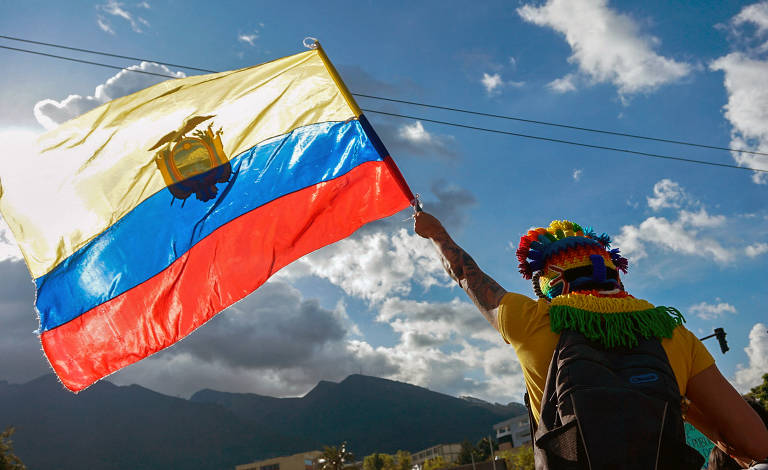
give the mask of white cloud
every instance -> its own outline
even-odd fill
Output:
[[[768,326],[763,323],[756,323],[751,330],[749,336],[749,345],[744,349],[749,359],[749,363],[746,367],[742,364],[737,365],[737,368],[733,382],[735,386],[740,393],[746,393],[752,388],[762,383],[762,375],[768,373],[768,331]]]
[[[576,78],[574,74],[568,74],[561,78],[553,80],[552,82],[548,83],[547,87],[554,91],[558,93],[564,93],[574,91],[577,89],[575,84]]]
[[[149,27],[149,22],[145,19],[130,12],[125,8],[125,4],[114,0],[108,0],[107,2],[96,6],[97,10],[101,11],[108,15],[122,19],[129,23],[133,31],[137,33],[143,33],[142,26]],[[114,31],[104,16],[98,14],[97,22],[102,30],[114,35]],[[149,9],[149,4],[145,2],[137,4],[137,7]]]
[[[723,226],[726,221],[726,217],[722,215],[711,215],[702,207],[697,212],[693,212],[682,210],[679,213],[679,220],[682,225],[686,225],[698,228],[713,228]]]
[[[497,333],[471,303],[457,299],[447,302],[427,302],[389,298],[381,305],[377,321],[389,324],[400,337],[399,342],[391,348],[382,348],[402,366],[396,379],[420,384],[431,388],[455,390],[454,394],[467,394],[486,397],[503,397],[508,400],[517,399],[522,395],[524,383],[521,369],[510,346],[505,344]],[[483,379],[468,380],[467,375],[483,370]],[[467,339],[472,339],[479,344],[470,344]]]
[[[626,225],[621,228],[620,234],[615,237],[615,245],[620,247],[624,256],[636,261],[648,256],[647,248],[652,246],[675,253],[712,259],[719,264],[730,264],[737,256],[736,250],[724,247],[716,236],[712,236],[712,229],[725,226],[726,217],[722,215],[711,215],[676,182],[668,179],[662,179],[654,185],[653,196],[647,198],[648,206],[655,211],[665,208],[678,209],[677,218],[670,218],[654,216],[646,219],[638,225]],[[700,208],[696,211],[691,211],[686,209],[695,206]]]
[[[427,345],[431,346],[467,336],[492,343],[500,341],[499,335],[484,318],[472,303],[455,298],[449,302],[432,302],[408,300],[397,298],[389,298],[382,303],[376,321],[390,323],[395,331],[400,332],[407,341],[419,346]]]
[[[761,255],[768,252],[768,243],[759,242],[754,244],[750,245],[745,248],[745,252],[748,257],[753,258]]]
[[[581,169],[574,169],[572,176],[573,180],[577,182],[580,181],[583,170]]]
[[[658,39],[641,34],[637,23],[629,16],[618,13],[607,6],[607,0],[550,0],[541,6],[526,5],[516,10],[522,19],[540,26],[550,27],[564,35],[573,52],[568,61],[577,64],[580,74],[597,83],[613,83],[621,95],[652,91],[664,84],[676,81],[691,72],[691,65],[658,55],[652,48],[659,43]],[[550,86],[566,92],[575,83],[570,79]]]
[[[339,380],[362,369],[368,374],[387,377],[397,373],[401,367],[382,351],[377,351],[366,343],[348,336],[357,329],[339,304],[333,311],[321,307],[317,300],[304,298],[298,290],[283,282],[270,281],[245,299],[221,313],[183,340],[163,351],[111,375],[110,381],[120,384],[137,383],[164,393],[187,396],[202,388],[209,388],[215,383],[217,389],[236,392],[250,392],[283,396],[304,394],[321,379]]]
[[[691,313],[696,315],[700,318],[706,320],[713,320],[722,316],[726,313],[736,314],[737,312],[734,306],[725,302],[721,302],[720,299],[716,299],[716,304],[710,304],[706,302],[701,302],[692,306],[687,310]]]
[[[724,106],[725,116],[732,126],[731,139],[731,147],[768,153],[768,89],[765,85],[768,74],[768,61],[751,58],[741,52],[733,52],[710,63],[710,69],[723,71],[725,75],[724,83],[728,96],[728,103]],[[732,152],[732,156],[738,165],[768,170],[768,157],[737,152]],[[768,185],[768,172],[754,172],[752,178],[755,183]]]
[[[404,228],[390,235],[380,232],[367,234],[359,238],[347,238],[304,257],[282,270],[279,275],[286,280],[308,275],[313,275],[327,280],[343,289],[346,294],[364,299],[370,302],[378,302],[394,295],[405,295],[410,293],[413,280],[426,290],[433,286],[451,285],[430,241],[409,233]]]
[[[113,30],[111,26],[103,17],[99,16],[98,18],[97,16],[97,23],[101,30],[110,34],[115,35],[115,31]]]
[[[648,206],[655,211],[665,208],[678,208],[682,205],[690,201],[690,198],[679,184],[669,179],[665,178],[657,182],[653,188],[653,196],[647,198]]]
[[[434,154],[444,156],[450,159],[456,159],[458,155],[455,138],[450,135],[439,135],[431,133],[425,129],[421,121],[416,121],[412,124],[404,124],[398,128],[394,136],[395,142],[403,150],[422,155],[429,154]]]
[[[490,74],[484,73],[481,81],[488,95],[492,95],[496,94],[500,92],[499,88],[502,86],[503,82],[499,73]]]
[[[488,95],[492,96],[500,94],[503,87],[514,87],[518,88],[524,86],[525,83],[520,81],[504,81],[499,73],[488,74],[484,72],[481,81]]]
[[[623,226],[619,235],[615,237],[615,245],[621,248],[622,254],[631,259],[637,261],[647,256],[646,246],[653,245],[672,252],[711,259],[720,264],[727,264],[733,261],[733,253],[721,245],[718,240],[701,235],[698,231],[681,220],[669,220],[663,217],[649,217],[637,226],[627,225]]]
[[[760,35],[768,32],[768,1],[764,1],[744,7],[739,14],[732,19],[732,23],[736,26],[740,26],[746,23],[752,23],[757,29],[757,34]]]
[[[142,62],[138,65],[130,66],[111,77],[103,84],[97,85],[92,96],[84,96],[73,94],[63,100],[45,99],[38,102],[34,108],[34,116],[42,126],[49,130],[63,123],[114,99],[127,95],[168,79],[160,76],[132,72],[136,70],[164,75],[179,78],[187,76],[181,71],[174,72],[165,66],[147,62]]]
[[[304,298],[298,290],[280,281],[271,281],[246,299],[217,316],[183,341],[111,376],[110,380],[119,384],[137,383],[165,393],[188,396],[195,391],[216,384],[216,389],[282,396],[303,395],[319,380],[341,380],[349,374],[358,372],[403,381],[454,395],[469,394],[493,400],[519,400],[525,384],[511,346],[506,345],[472,304],[458,300],[434,303],[389,298],[381,304],[377,321],[392,328],[398,339],[390,346],[374,346],[363,339],[349,337],[355,327],[343,311],[323,309],[315,300]],[[469,344],[468,337],[483,346]]]
[[[255,32],[251,34],[239,34],[238,37],[238,41],[246,43],[250,45],[250,46],[254,46],[255,45],[255,41],[259,38],[259,33]]]

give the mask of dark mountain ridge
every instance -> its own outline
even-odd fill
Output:
[[[10,384],[0,381],[0,429],[12,423],[17,429],[14,439],[15,452],[32,470],[53,468],[60,469],[90,468],[97,469],[210,469],[233,468],[237,464],[319,448],[346,440],[359,458],[374,452],[393,452],[399,449],[415,451],[440,443],[474,440],[491,432],[493,424],[520,413],[522,405],[507,406],[452,397],[409,384],[369,376],[353,375],[338,383],[322,381],[305,396],[298,398],[278,398],[253,394],[200,390],[188,400],[164,395],[136,385],[118,386],[104,380],[77,395],[65,390],[51,374],[24,384]]]

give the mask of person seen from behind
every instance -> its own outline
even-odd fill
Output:
[[[455,243],[438,219],[426,212],[416,211],[414,232],[433,242],[449,275],[462,287],[487,320],[515,350],[523,371],[534,423],[539,426],[534,437],[537,469],[574,468],[647,468],[638,464],[630,467],[615,463],[626,456],[609,454],[651,453],[649,468],[700,468],[703,460],[698,454],[691,460],[687,454],[696,452],[685,445],[681,415],[713,441],[720,449],[742,462],[759,461],[768,457],[768,434],[759,417],[722,375],[704,345],[683,326],[683,315],[672,307],[657,306],[632,296],[625,291],[620,275],[627,272],[628,262],[610,244],[610,238],[568,221],[554,221],[549,226],[530,230],[521,239],[517,254],[521,275],[532,281],[537,300],[507,291],[480,269],[471,256]],[[575,357],[584,363],[584,355],[597,354],[601,362],[616,351],[620,361],[631,361],[634,349],[642,349],[653,364],[651,371],[629,377],[632,387],[656,386],[667,378],[670,401],[647,399],[632,390],[621,392],[638,400],[613,399],[598,390],[591,394],[578,394],[579,383],[563,392],[568,402],[552,403],[553,397],[561,394],[561,380],[569,380],[557,369]],[[664,438],[633,435],[633,424],[612,420],[612,415],[645,408],[658,413]],[[597,425],[589,427],[589,420],[595,420]],[[578,418],[563,413],[562,407]],[[666,429],[671,427],[669,443]]]

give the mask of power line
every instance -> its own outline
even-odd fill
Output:
[[[768,153],[764,152],[703,144],[687,141],[654,137],[558,123],[476,111],[463,108],[445,106],[358,93],[352,93],[354,96],[429,108],[444,110],[486,117],[516,121],[534,124],[623,137],[710,149],[764,156],[768,156]],[[164,62],[152,59],[127,56],[57,44],[31,40],[22,38],[0,35],[0,38],[10,40],[99,55],[124,59],[157,63],[157,64],[209,73],[218,73],[213,70]],[[0,46],[2,48],[42,55],[94,65],[99,65],[115,69],[124,69],[124,68],[59,56],[21,49]],[[133,70],[140,73],[177,78],[162,74]]]
[[[52,47],[93,54],[137,61],[154,62],[158,64],[209,73],[217,73],[217,71],[199,68],[194,67],[163,62],[151,59],[139,58],[86,49],[79,48],[57,44],[37,41],[14,37],[1,35],[0,38],[10,40]]]
[[[386,112],[382,111],[366,109],[361,109],[366,112],[416,120],[487,132],[545,141],[573,145],[596,149],[616,151],[640,156],[657,158],[699,164],[737,169],[748,170],[768,173],[768,170],[739,166],[731,164],[712,162],[687,158],[637,151],[623,148],[595,145],[572,141],[511,132],[468,125],[419,117]]]
[[[503,115],[481,112],[460,108],[437,105],[404,100],[381,97],[371,95],[351,93],[356,96],[386,101],[431,108],[482,116],[516,121],[583,131],[653,141],[719,150],[768,156],[768,153],[702,144],[692,142],[668,139],[597,129],[535,120]]]
[[[768,172],[767,170],[721,163],[678,157],[632,150],[623,148],[603,146],[559,139],[538,136],[486,128],[451,122],[386,112],[376,110],[362,109],[366,112],[428,122],[474,130],[551,142],[566,144],[597,149],[615,151],[634,155],[664,159],[714,166],[762,172]],[[119,70],[124,70],[167,78],[179,78],[171,75],[150,72],[79,59],[23,49],[0,45],[0,48],[15,51],[38,55]],[[163,65],[167,64],[156,62]]]
[[[73,58],[69,57],[61,56],[40,52],[0,45],[0,48],[21,52],[44,56],[54,58],[103,67],[120,70],[124,70],[167,78],[179,78],[179,77],[134,69],[128,69],[124,67],[116,66]]]

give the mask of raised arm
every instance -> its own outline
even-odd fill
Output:
[[[724,451],[741,462],[747,462],[768,458],[768,430],[757,414],[721,374],[714,364],[694,376],[688,381],[686,394],[696,408],[687,417],[689,421],[707,435]]]
[[[433,241],[442,259],[443,265],[449,274],[467,293],[477,307],[494,328],[498,328],[497,317],[499,304],[506,291],[495,281],[481,270],[470,256],[452,240],[443,226],[434,216],[425,212],[417,212],[415,216],[415,223],[414,228],[417,234]]]

